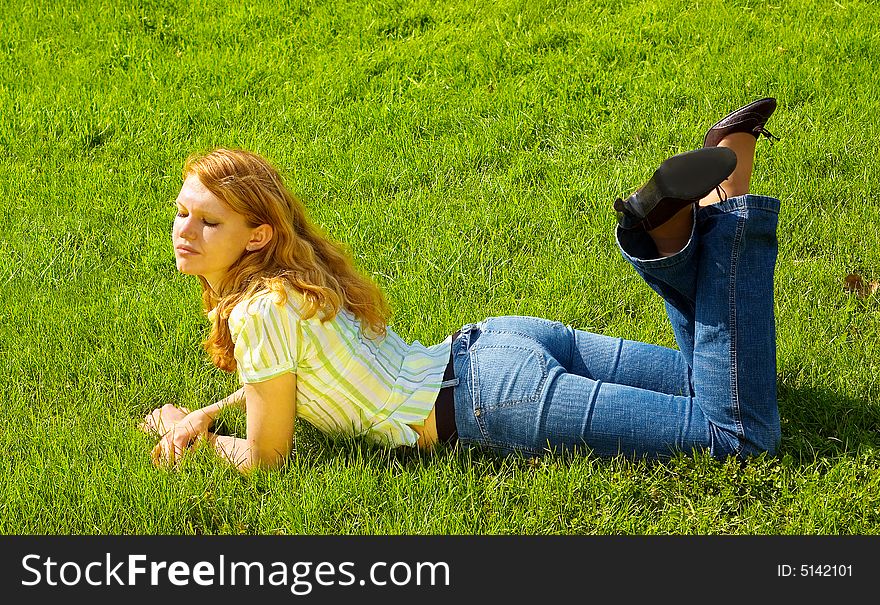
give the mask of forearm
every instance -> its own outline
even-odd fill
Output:
[[[265,454],[261,456],[247,439],[214,434],[209,432],[204,436],[217,455],[224,459],[242,473],[246,473],[258,467],[266,469],[278,468],[284,464],[285,457],[279,454]]]
[[[237,390],[237,391],[215,403],[199,409],[201,413],[205,414],[210,418],[212,423],[223,408],[230,406],[237,407],[242,410],[245,410],[245,403],[244,386]]]
[[[287,374],[262,382],[249,384],[240,391],[227,398],[227,406],[233,401],[244,405],[247,416],[247,438],[238,438],[207,432],[205,436],[217,454],[228,461],[239,471],[245,473],[257,467],[269,469],[282,467],[291,451],[296,411],[295,402],[296,390],[295,375]],[[217,407],[221,407],[222,402],[218,402]]]
[[[247,472],[254,466],[250,448],[246,439],[228,436],[218,435],[210,432],[206,434],[206,439],[218,456],[226,460],[238,470],[243,473]]]

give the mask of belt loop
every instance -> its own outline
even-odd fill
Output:
[[[460,331],[455,333],[457,337],[460,334],[463,338],[462,344],[459,348],[458,355],[464,355],[470,347],[470,341],[471,333],[475,326],[471,322],[462,327]]]

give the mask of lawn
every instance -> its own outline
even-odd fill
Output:
[[[880,6],[871,1],[544,1],[232,1],[44,2],[0,0],[0,358],[2,364],[0,534],[877,534],[880,526],[880,295],[869,286],[880,278],[880,155],[876,141],[880,135]],[[325,437],[301,422],[288,466],[243,477],[205,450],[196,450],[171,472],[150,465],[151,439],[135,429],[146,412],[167,402],[199,408],[236,390],[237,378],[213,368],[200,345],[207,331],[197,280],[176,273],[169,234],[183,163],[188,154],[222,145],[261,152],[278,166],[317,224],[350,249],[358,266],[384,288],[394,311],[391,327],[407,340],[435,344],[462,325],[491,315],[520,314],[553,318],[590,331],[675,346],[660,300],[623,261],[614,245],[612,200],[637,188],[664,157],[701,146],[705,130],[730,110],[765,95],[780,101],[768,127],[781,142],[759,141],[752,190],[781,199],[776,294],[779,400],[783,436],[778,456],[740,463],[687,454],[663,463],[554,455],[531,461],[448,448],[431,454],[384,450]],[[229,432],[243,433],[243,417],[229,410],[222,419]],[[846,289],[849,274],[859,274],[866,288]]]

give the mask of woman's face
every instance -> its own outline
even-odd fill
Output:
[[[177,214],[173,224],[172,235],[177,269],[184,274],[203,276],[215,291],[219,283],[233,264],[247,251],[255,251],[267,244],[272,234],[271,226],[265,224],[258,227],[251,227],[243,215],[236,212],[209,191],[193,173],[186,178],[176,201]]]

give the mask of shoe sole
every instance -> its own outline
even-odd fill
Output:
[[[651,178],[642,188],[628,199],[624,204],[629,213],[640,221],[649,223],[643,227],[650,229],[664,222],[673,214],[688,204],[696,202],[709,193],[729,176],[736,167],[736,153],[725,147],[709,147],[678,154],[667,159],[656,169]],[[668,208],[657,209],[666,199]]]
[[[683,199],[699,199],[706,195],[731,174],[737,165],[736,154],[731,149],[723,147],[715,147],[686,152],[669,158],[658,167],[649,183],[654,183],[661,197],[669,197]]]

